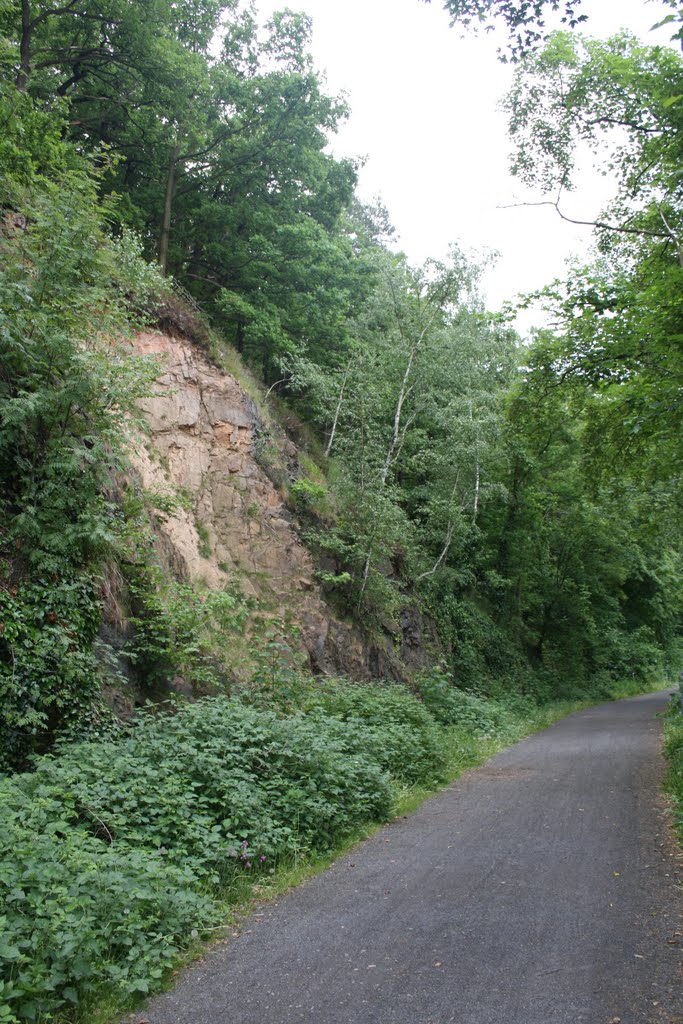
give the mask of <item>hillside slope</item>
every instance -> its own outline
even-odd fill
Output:
[[[362,636],[357,626],[342,620],[326,603],[317,580],[314,561],[299,535],[296,519],[273,481],[273,452],[295,478],[299,459],[295,445],[283,437],[274,440],[257,406],[234,376],[216,367],[189,341],[161,333],[141,332],[131,341],[134,354],[157,357],[163,367],[152,395],[139,402],[149,432],[130,457],[145,490],[180,495],[185,499],[172,516],[159,518],[157,528],[167,565],[181,576],[215,589],[236,580],[244,593],[256,600],[259,612],[292,625],[293,640],[305,650],[314,673],[341,673],[360,680],[379,674],[404,675],[402,656],[414,661],[423,637],[413,615],[405,616],[405,633],[395,643],[387,638],[374,641]]]

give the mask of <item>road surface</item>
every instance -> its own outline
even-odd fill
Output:
[[[675,878],[680,863],[661,795],[660,716],[667,694],[653,694],[581,711],[505,751],[487,764],[466,774],[408,817],[392,823],[308,883],[248,918],[240,935],[213,949],[202,962],[185,972],[176,987],[130,1019],[155,1024],[540,1024],[683,1024],[683,986],[681,982],[681,890]]]

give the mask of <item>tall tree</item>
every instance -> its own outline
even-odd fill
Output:
[[[493,31],[500,21],[508,31],[508,50],[499,49],[500,60],[518,61],[547,38],[546,17],[560,11],[560,22],[573,29],[588,18],[581,10],[581,0],[445,0],[444,8],[451,15],[453,24],[460,24],[466,29]]]
[[[557,340],[538,349],[535,357],[553,372],[556,384],[571,379],[581,383],[592,398],[589,413],[594,448],[620,466],[667,478],[680,471],[679,437],[682,419],[683,375],[679,324],[683,310],[683,197],[679,170],[683,154],[683,59],[672,49],[643,46],[624,33],[607,42],[576,39],[560,33],[519,71],[507,102],[515,150],[513,170],[529,184],[539,186],[563,215],[562,194],[571,187],[578,142],[586,142],[603,157],[601,169],[616,179],[616,197],[594,223],[599,252],[589,267],[575,267],[566,281],[546,290],[545,298],[560,329]]]
[[[119,216],[139,231],[165,271],[179,279],[224,327],[244,354],[261,368],[264,379],[274,379],[286,354],[316,348],[318,355],[345,347],[343,321],[353,306],[351,295],[359,281],[351,241],[340,228],[340,217],[352,200],[356,169],[350,161],[338,161],[325,152],[328,137],[347,113],[344,102],[326,94],[309,56],[310,18],[290,12],[276,14],[262,31],[251,10],[237,11],[237,0],[144,0],[140,4],[103,0],[87,5],[80,0],[25,0],[21,11],[6,20],[15,42],[14,73],[20,88],[47,106],[59,97],[66,107],[71,138],[87,151],[97,151],[108,166],[102,186],[120,194]],[[208,47],[220,27],[223,44],[217,57]]]

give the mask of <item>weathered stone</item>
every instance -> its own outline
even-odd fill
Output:
[[[191,578],[203,579],[209,587],[222,588],[235,573],[245,594],[263,601],[268,610],[299,624],[302,646],[308,653],[313,671],[362,679],[373,673],[401,675],[394,654],[376,648],[370,653],[352,625],[339,621],[325,603],[315,578],[313,560],[297,535],[280,491],[255,459],[254,438],[263,435],[258,409],[233,377],[210,365],[190,343],[159,334],[141,333],[133,342],[134,352],[159,357],[160,373],[157,394],[140,402],[150,433],[130,454],[145,487],[157,490],[180,488],[192,499],[193,509],[182,508],[159,523],[159,538],[168,553],[169,562]],[[415,659],[423,627],[420,621],[404,617],[401,622],[403,643]],[[211,539],[212,557],[207,558],[195,524],[200,521]],[[292,465],[298,461],[297,447],[287,440],[281,447]]]
[[[151,429],[156,432],[164,430],[170,430],[174,431],[181,427],[194,428],[198,424],[200,417],[200,396],[199,391],[195,386],[184,384],[174,386],[170,384],[166,394],[148,397],[140,401],[140,406]]]
[[[231,473],[240,473],[244,466],[244,455],[235,452],[231,452],[226,461],[227,470]]]

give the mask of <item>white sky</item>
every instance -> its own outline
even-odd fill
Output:
[[[331,147],[336,155],[367,158],[360,175],[359,196],[367,201],[380,194],[398,231],[400,246],[414,264],[430,256],[442,258],[455,240],[471,252],[499,251],[496,267],[486,272],[484,286],[489,308],[495,309],[518,293],[541,287],[562,273],[567,256],[585,253],[590,244],[590,230],[567,225],[550,208],[501,209],[523,197],[521,186],[509,174],[505,115],[496,108],[509,84],[513,71],[496,60],[496,47],[506,40],[502,30],[479,39],[449,27],[449,19],[439,0],[426,4],[418,0],[255,0],[262,20],[285,5],[313,16],[313,54],[317,68],[325,73],[330,92],[346,92],[352,113]],[[584,0],[581,10],[590,16],[582,31],[595,36],[607,36],[624,27],[653,42],[665,42],[671,31],[648,32],[666,11],[658,0]],[[594,174],[586,174],[564,211],[580,219],[591,219],[609,195],[609,182]],[[519,325],[522,330],[530,323],[528,316]]]

